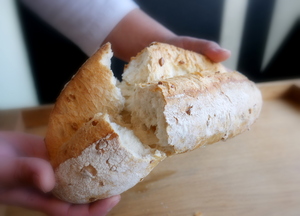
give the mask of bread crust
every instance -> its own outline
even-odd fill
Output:
[[[61,158],[64,162],[60,163],[55,170],[57,184],[52,192],[61,199],[71,203],[88,203],[97,200],[120,194],[127,190],[135,185],[150,173],[150,172],[165,156],[158,151],[154,151],[150,150],[146,153],[141,155],[137,155],[128,150],[124,143],[116,131],[111,125],[108,115],[104,115],[99,113],[79,130],[65,145],[60,151]],[[65,161],[64,152],[68,152],[68,156],[72,151],[76,154]],[[81,148],[81,145],[87,145],[82,152],[77,156],[77,147]]]
[[[132,60],[126,66],[124,70],[123,78],[122,82],[128,85],[133,85],[137,84],[163,80],[177,76],[185,75],[189,73],[204,72],[206,71],[211,72],[223,72],[227,71],[225,67],[222,64],[213,62],[210,59],[203,55],[171,45],[163,43],[153,42],[134,57],[130,59]]]
[[[222,64],[212,62],[203,55],[163,43],[153,43],[131,60],[125,69],[122,82],[120,86],[127,100],[125,108],[131,113],[131,122],[137,136],[146,144],[164,151],[170,155],[190,151],[200,146],[226,139],[248,130],[258,117],[262,106],[262,98],[260,92],[253,82],[239,72],[228,71]]]
[[[153,150],[146,146],[144,147],[131,131],[123,127],[121,130],[126,132],[124,136],[131,136],[131,139],[127,141],[120,139],[120,131],[113,127],[114,123],[112,120],[118,121],[119,115],[124,105],[124,99],[120,91],[116,86],[116,81],[111,70],[109,68],[112,54],[109,42],[99,49],[92,57],[87,60],[64,88],[59,96],[51,113],[47,133],[45,138],[45,142],[49,155],[50,161],[54,169],[56,178],[56,185],[52,193],[61,199],[71,203],[88,203],[100,199],[109,197],[124,192],[136,184],[142,179],[161,161],[165,158],[165,154],[161,152]],[[141,152],[135,152],[130,149],[130,142],[135,141]]]
[[[190,151],[203,145],[212,143],[232,137],[248,129],[258,117],[262,104],[261,94],[256,85],[238,72],[228,72],[225,67],[218,63],[214,63],[202,55],[166,44],[154,43],[139,53],[126,67],[122,83],[117,87],[117,82],[110,69],[111,47],[109,43],[103,46],[90,58],[83,65],[61,92],[51,113],[45,141],[49,154],[50,161],[54,169],[57,182],[53,192],[59,198],[71,203],[87,203],[122,193],[132,187],[149,174],[154,167],[168,155],[177,154]]]
[[[100,48],[92,57],[87,60],[69,82],[67,83],[57,99],[49,120],[47,133],[45,139],[46,146],[50,156],[51,163],[56,163],[54,160],[59,151],[60,147],[70,139],[82,125],[89,121],[97,112],[107,113],[114,115],[123,109],[124,100],[119,89],[118,90],[115,86],[116,81],[110,68],[110,59],[112,56],[111,46],[109,43]],[[87,146],[82,146],[78,150],[77,154],[78,156],[83,149]]]
[[[142,135],[140,128],[144,128],[143,130],[149,131],[151,127],[155,126],[156,130],[154,132],[159,138],[159,146],[170,155],[190,151],[204,145],[213,143],[233,137],[249,129],[260,114],[262,103],[261,95],[254,83],[238,72],[228,72],[224,73],[216,72],[201,72],[175,77],[158,82],[146,83],[136,86],[134,96],[135,105],[132,111],[132,123]],[[148,125],[145,129],[145,116],[150,116],[150,118],[159,118],[159,114],[155,110],[162,110],[162,114],[163,121],[155,120],[164,123],[160,125]],[[147,141],[141,136],[142,142],[147,143]],[[141,105],[147,107],[147,109],[140,109]],[[155,113],[154,117],[149,113]]]

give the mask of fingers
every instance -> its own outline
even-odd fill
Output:
[[[48,159],[48,156],[44,141],[42,137],[24,133],[14,132],[4,131],[6,132],[0,132],[0,143],[5,143],[10,146],[21,156],[39,157],[40,158]]]
[[[63,212],[58,209],[57,210],[53,215],[57,215],[80,216],[86,215],[93,216],[103,216],[107,215],[108,212],[112,210],[112,208],[116,206],[119,202],[121,197],[118,195],[105,199],[101,200],[99,200],[90,204],[76,205],[70,205],[67,210],[68,211],[63,213]]]
[[[14,157],[1,157],[0,162],[0,184],[2,188],[8,188],[18,186],[25,186],[23,185],[34,187],[39,189],[44,192],[48,192],[53,189],[55,183],[55,179],[53,170],[49,162],[42,159],[36,158]]]
[[[118,204],[121,198],[121,196],[119,195],[117,195],[106,199],[97,201],[91,204],[90,209],[91,216],[92,215],[105,215],[114,207]]]
[[[121,200],[119,195],[109,198],[97,201],[93,203],[89,204],[72,204],[59,200],[51,195],[44,194],[38,191],[32,189],[20,188],[14,188],[14,189],[2,191],[0,194],[0,202],[4,204],[21,206],[26,208],[40,211],[45,213],[50,216],[97,216],[104,216]]]
[[[50,216],[55,216],[59,215],[61,216],[68,215],[68,210],[73,205],[57,199],[49,194],[45,194],[37,190],[30,188],[20,187],[16,187],[11,189],[7,189],[0,192],[0,203],[10,205],[14,205],[34,210],[43,212]]]
[[[43,210],[44,205],[51,203],[56,199],[54,199],[47,195],[37,190],[33,189],[19,187],[15,187],[11,189],[8,189],[10,188],[1,191],[0,194],[0,203],[10,205],[14,205],[31,209],[38,210]]]
[[[216,43],[212,41],[201,39],[191,37],[183,36],[177,36],[164,41],[166,42],[183,48],[189,50],[202,54],[206,56],[211,60],[214,62],[221,62],[227,60],[230,56],[231,55],[230,51],[221,47]]]
[[[206,56],[214,62],[222,62],[226,60],[230,57],[231,53],[229,50],[221,48],[217,43],[210,41],[202,40],[200,40],[195,42],[197,43],[193,46],[194,50],[192,50],[200,53]]]

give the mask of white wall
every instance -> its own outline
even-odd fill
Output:
[[[15,1],[9,0],[0,0],[1,5],[0,10],[0,109],[4,109],[33,106],[38,105],[37,97],[26,52],[20,26],[18,19],[15,3]]]
[[[231,57],[223,63],[225,66],[236,71],[239,58],[239,54],[241,43],[242,36],[247,7],[248,0],[226,0],[224,5],[222,21],[222,25],[220,41],[220,45],[225,48],[231,50]]]
[[[268,36],[268,38],[263,60],[262,69],[264,69],[272,58],[274,53],[277,51],[281,44],[287,36],[288,33],[291,29],[297,19],[299,19],[300,15],[300,0],[277,0],[276,2],[272,20]]]

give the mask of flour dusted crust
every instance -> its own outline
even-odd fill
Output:
[[[62,149],[62,152],[71,150],[84,142],[91,144],[82,151],[80,155],[69,159],[59,165],[55,171],[57,183],[53,193],[61,199],[73,203],[85,203],[92,202],[99,199],[105,198],[122,193],[135,185],[143,179],[165,156],[158,151],[140,149],[142,153],[134,152],[135,149],[128,149],[126,141],[122,140],[122,136],[116,125],[110,121],[107,114],[104,115],[99,113],[95,115],[93,119],[82,127],[71,139],[66,145],[66,149]],[[136,139],[130,130],[123,128],[124,131],[132,136],[130,141],[140,144],[140,140]],[[98,122],[96,126],[94,122]]]
[[[190,151],[204,145],[213,143],[233,137],[249,129],[250,127],[258,117],[261,109],[261,97],[260,92],[253,83],[249,81],[246,77],[237,72],[223,73],[215,72],[212,77],[212,72],[202,72],[204,73],[188,74],[183,76],[171,78],[162,81],[142,84],[135,87],[133,99],[135,102],[131,109],[132,115],[132,124],[136,127],[136,131],[142,134],[154,127],[155,129],[153,132],[157,138],[156,143],[152,143],[146,136],[140,136],[142,142],[151,146],[156,144],[158,148],[171,155]]]
[[[91,58],[87,60],[62,91],[56,102],[49,119],[49,124],[45,140],[46,146],[49,153],[50,161],[54,169],[57,182],[53,192],[59,198],[71,203],[88,203],[100,199],[109,197],[124,192],[142,180],[159,162],[165,158],[165,153],[155,150],[143,145],[133,132],[124,126],[117,124],[120,120],[121,116],[118,114],[122,111],[124,104],[124,99],[121,94],[120,89],[116,88],[117,81],[114,77],[110,67],[110,60],[112,54],[109,42],[99,49]]]
[[[71,203],[87,203],[122,193],[135,185],[151,172],[154,167],[168,156],[190,151],[203,145],[213,143],[233,137],[250,128],[259,115],[262,104],[261,94],[257,87],[243,75],[237,72],[228,72],[222,64],[212,62],[202,55],[163,43],[154,43],[140,52],[137,56],[132,58],[129,64],[125,67],[122,82],[118,83],[110,69],[110,60],[112,56],[111,45],[107,43],[96,52],[79,70],[62,91],[51,114],[45,141],[55,173],[57,182],[53,192],[59,198]]]
[[[125,108],[131,115],[131,122],[137,135],[143,143],[164,151],[169,155],[187,152],[204,145],[233,137],[249,129],[260,114],[262,103],[261,94],[256,85],[240,73],[229,71],[220,63],[214,63],[204,56],[171,45],[159,43],[153,43],[131,60],[125,69],[123,77],[123,82],[119,85],[126,99]]]

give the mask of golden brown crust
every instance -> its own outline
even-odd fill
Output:
[[[250,81],[243,75],[237,72],[219,73],[203,72],[201,73],[192,73],[188,75],[184,76],[179,76],[157,82],[158,83],[153,83],[156,87],[152,89],[159,90],[163,92],[165,97],[168,98],[184,93],[187,97],[197,97],[200,93],[204,94],[208,93],[212,95],[221,88],[224,84],[229,83],[246,82]],[[146,84],[149,85],[150,83]]]
[[[71,158],[75,158],[79,156],[82,152],[85,149],[89,146],[98,141],[105,138],[106,141],[109,142],[109,140],[113,139],[118,136],[111,127],[109,123],[104,119],[103,119],[101,115],[95,115],[92,119],[79,128],[77,132],[66,142],[61,146],[54,157],[52,157],[52,165],[55,170],[61,163],[62,163]],[[104,137],[110,137],[109,138]]]
[[[51,114],[47,134],[45,140],[52,165],[54,167],[57,183],[52,193],[61,199],[73,203],[86,203],[122,193],[132,187],[147,175],[154,167],[168,155],[187,152],[206,144],[212,143],[232,137],[249,128],[259,114],[261,106],[261,96],[259,90],[244,76],[237,72],[229,72],[220,64],[212,62],[202,55],[166,44],[154,43],[138,54],[125,69],[124,80],[121,84],[122,92],[116,85],[116,81],[110,68],[110,59],[112,55],[110,44],[106,44],[102,47],[83,65],[72,79],[65,87],[58,98]],[[127,105],[124,110],[125,97]]]
[[[58,98],[50,116],[49,124],[45,140],[50,157],[50,161],[54,169],[57,183],[52,192],[61,199],[73,203],[86,203],[119,194],[127,190],[136,184],[150,172],[159,162],[165,158],[165,154],[158,151],[152,150],[148,147],[143,146],[130,130],[115,123],[120,122],[120,118],[119,114],[122,110],[124,105],[124,99],[121,94],[121,90],[116,87],[116,80],[109,68],[112,55],[109,43],[102,47],[83,65],[72,79],[65,87]]]
[[[165,156],[157,152],[157,153],[150,150],[139,153],[137,149],[131,148],[122,136],[120,131],[117,130],[110,121],[107,114],[103,115],[99,113],[90,121],[81,128],[62,148],[59,153],[55,166],[55,172],[57,184],[52,192],[61,199],[71,203],[87,203],[122,193],[135,185],[151,171]],[[128,142],[139,142],[131,138]]]
[[[62,91],[57,100],[50,116],[47,134],[45,138],[45,142],[50,156],[50,160],[56,157],[62,145],[70,140],[71,138],[82,125],[89,121],[95,114],[99,112],[113,114],[118,113],[122,107],[122,98],[120,94],[118,98],[117,95],[115,86],[111,80],[115,78],[114,77],[108,66],[104,64],[105,59],[102,59],[111,52],[110,44],[105,44],[102,48],[97,51],[93,56],[86,61]],[[84,146],[80,149],[83,150]]]

